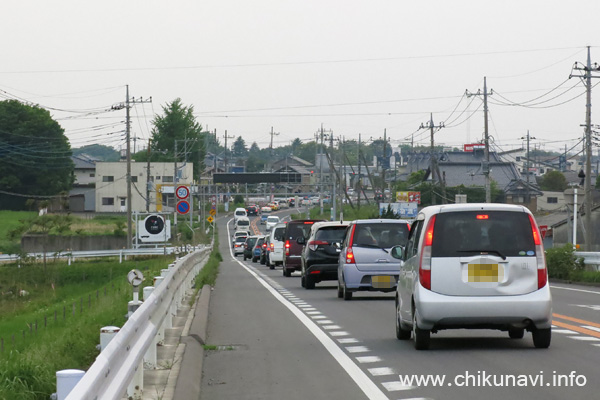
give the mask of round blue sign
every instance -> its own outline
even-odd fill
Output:
[[[177,212],[180,214],[186,214],[189,212],[190,208],[189,202],[185,200],[182,200],[178,202],[176,206]]]

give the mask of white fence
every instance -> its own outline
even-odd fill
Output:
[[[183,300],[187,290],[191,288],[195,277],[205,264],[211,249],[207,247],[189,254],[170,265],[163,279],[158,279],[156,286],[150,295],[131,316],[98,357],[83,377],[66,398],[66,400],[97,400],[122,399],[126,392],[130,396],[138,396],[143,388],[143,378],[144,362],[151,364],[156,362],[156,346],[164,337],[164,329],[171,327],[172,319]]]
[[[577,251],[573,253],[575,254],[574,255],[579,258],[583,258],[584,262],[585,265],[590,266],[593,270],[598,271],[600,266],[600,252],[583,252]]]
[[[141,255],[164,255],[182,252],[189,252],[204,248],[202,245],[191,247],[189,245],[183,248],[177,247],[151,248],[126,249],[104,250],[80,251],[46,252],[46,259],[67,259],[69,263],[76,259],[116,256],[119,256],[120,262],[128,256]],[[0,262],[14,261],[18,261],[22,258],[18,255],[12,254],[0,254]],[[45,253],[30,253],[26,256],[37,259],[42,259]]]

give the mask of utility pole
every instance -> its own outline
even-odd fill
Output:
[[[229,173],[228,158],[228,154],[229,150],[227,144],[228,137],[229,138],[234,138],[234,136],[228,136],[227,130],[226,129],[224,133],[225,147],[225,152],[224,150],[225,158],[225,164],[224,169],[225,169],[224,173]],[[225,208],[226,211],[228,211],[229,198],[230,194],[229,189],[229,184],[226,184],[227,200],[227,204]]]
[[[131,175],[131,126],[130,113],[131,103],[152,103],[152,97],[146,100],[139,99],[139,100],[129,98],[129,85],[126,85],[126,99],[124,105],[123,103],[110,107],[115,110],[126,109],[126,176],[127,192],[126,196],[127,220],[127,248],[132,249],[132,237],[133,233],[132,222],[132,214]]]
[[[482,170],[485,177],[485,189],[486,203],[491,203],[491,192],[490,169],[489,141],[488,118],[488,103],[487,101],[488,95],[493,95],[493,89],[488,94],[487,87],[487,79],[488,78],[484,77],[484,81],[483,94],[478,90],[476,94],[472,94],[465,90],[465,94],[469,97],[476,95],[478,96],[483,95],[484,110],[484,142],[485,146],[484,153],[485,161],[484,161]]]
[[[530,161],[530,140],[535,139],[537,138],[533,137],[531,137],[528,129],[526,137],[521,137],[522,140],[525,139],[527,140],[527,154],[526,159],[527,157],[526,166],[526,181],[527,185],[526,190],[526,198],[525,200],[528,205],[530,202],[530,188],[529,183]]]
[[[150,161],[151,155],[151,139],[148,140],[147,159],[147,175],[146,196],[146,212],[149,212],[150,197],[151,175],[151,165]]]
[[[356,186],[357,198],[357,205],[359,212],[360,210],[360,198],[362,190],[361,173],[360,152],[361,139],[361,135],[359,132],[358,145],[357,151],[358,173]]]
[[[599,72],[600,68],[596,62],[592,67],[591,61],[590,46],[587,46],[587,62],[584,66],[577,62],[573,66],[572,71],[569,77],[580,77],[586,86],[586,111],[585,134],[586,164],[586,168],[584,185],[585,213],[585,233],[584,238],[586,251],[592,251],[592,221],[591,217],[593,197],[591,191],[591,164],[592,142],[591,113],[591,93],[592,89],[591,78],[597,78],[600,76],[592,76],[592,72]],[[582,71],[578,75],[573,74],[573,70]]]
[[[386,187],[385,172],[385,164],[388,159],[387,156],[387,133],[385,128],[384,130],[384,135],[383,152],[382,173],[382,198],[385,202],[385,191]]]
[[[442,121],[437,127],[433,121],[432,113],[430,113],[430,120],[425,124],[422,123],[418,129],[430,129],[430,170],[432,186],[432,205],[436,205],[434,189],[436,173],[438,182],[441,186],[443,184],[441,178],[437,169],[436,159],[434,151],[434,133],[445,127]],[[445,199],[442,199],[442,202],[445,202]]]
[[[271,126],[270,137],[270,143],[269,150],[270,148],[271,167],[270,169],[272,173],[273,171],[273,160],[274,156],[273,141],[274,136],[277,136],[281,133],[277,132],[274,132],[273,126],[272,128]]]

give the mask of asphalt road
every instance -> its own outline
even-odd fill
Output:
[[[351,302],[336,298],[336,282],[321,282],[314,291],[301,288],[298,272],[289,278],[284,278],[280,267],[270,270],[262,265],[230,256],[226,226],[220,226],[220,248],[224,258],[211,301],[207,344],[223,346],[205,354],[201,399],[476,399],[532,399],[599,398],[598,364],[600,360],[600,289],[562,284],[551,284],[555,312],[552,343],[549,349],[534,349],[530,333],[522,339],[509,339],[506,332],[481,330],[449,330],[432,335],[431,350],[415,351],[412,341],[399,341],[395,338],[393,294],[356,292]],[[445,381],[412,383],[400,379],[429,378]]]

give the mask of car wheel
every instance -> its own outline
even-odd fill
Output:
[[[264,257],[261,257],[260,262],[261,265],[265,265],[266,263],[266,261]]]
[[[255,257],[253,257],[252,260],[253,263],[256,263],[257,262],[257,258]]]
[[[268,255],[266,258],[266,266],[271,267],[272,265],[270,262],[270,258]]]
[[[283,270],[283,275],[286,277],[291,277],[291,270],[289,270],[284,267]]]
[[[509,328],[508,333],[510,338],[513,339],[522,339],[524,336],[524,329],[522,328]]]
[[[301,286],[304,288],[306,288],[306,278],[304,274],[304,271],[302,271],[301,280]]]
[[[397,301],[396,310],[396,335],[397,339],[402,340],[409,340],[411,337],[411,330],[405,330],[402,325],[402,323],[400,317],[400,305]]]
[[[430,331],[419,328],[417,324],[417,320],[416,316],[418,312],[415,310],[413,314],[413,331],[412,331],[415,347],[415,349],[420,350],[425,350],[429,349],[430,343]]]
[[[343,299],[347,301],[352,299],[352,293],[344,284],[343,289]]]
[[[343,298],[343,289],[340,283],[341,282],[338,282],[337,293],[337,297],[339,298]]]
[[[247,257],[244,253],[243,260],[246,261],[247,259]]]
[[[537,348],[549,348],[551,341],[551,328],[544,329],[533,329],[532,333],[534,345]]]
[[[309,276],[306,276],[305,279],[305,288],[310,290],[315,288],[315,283],[313,279]]]

